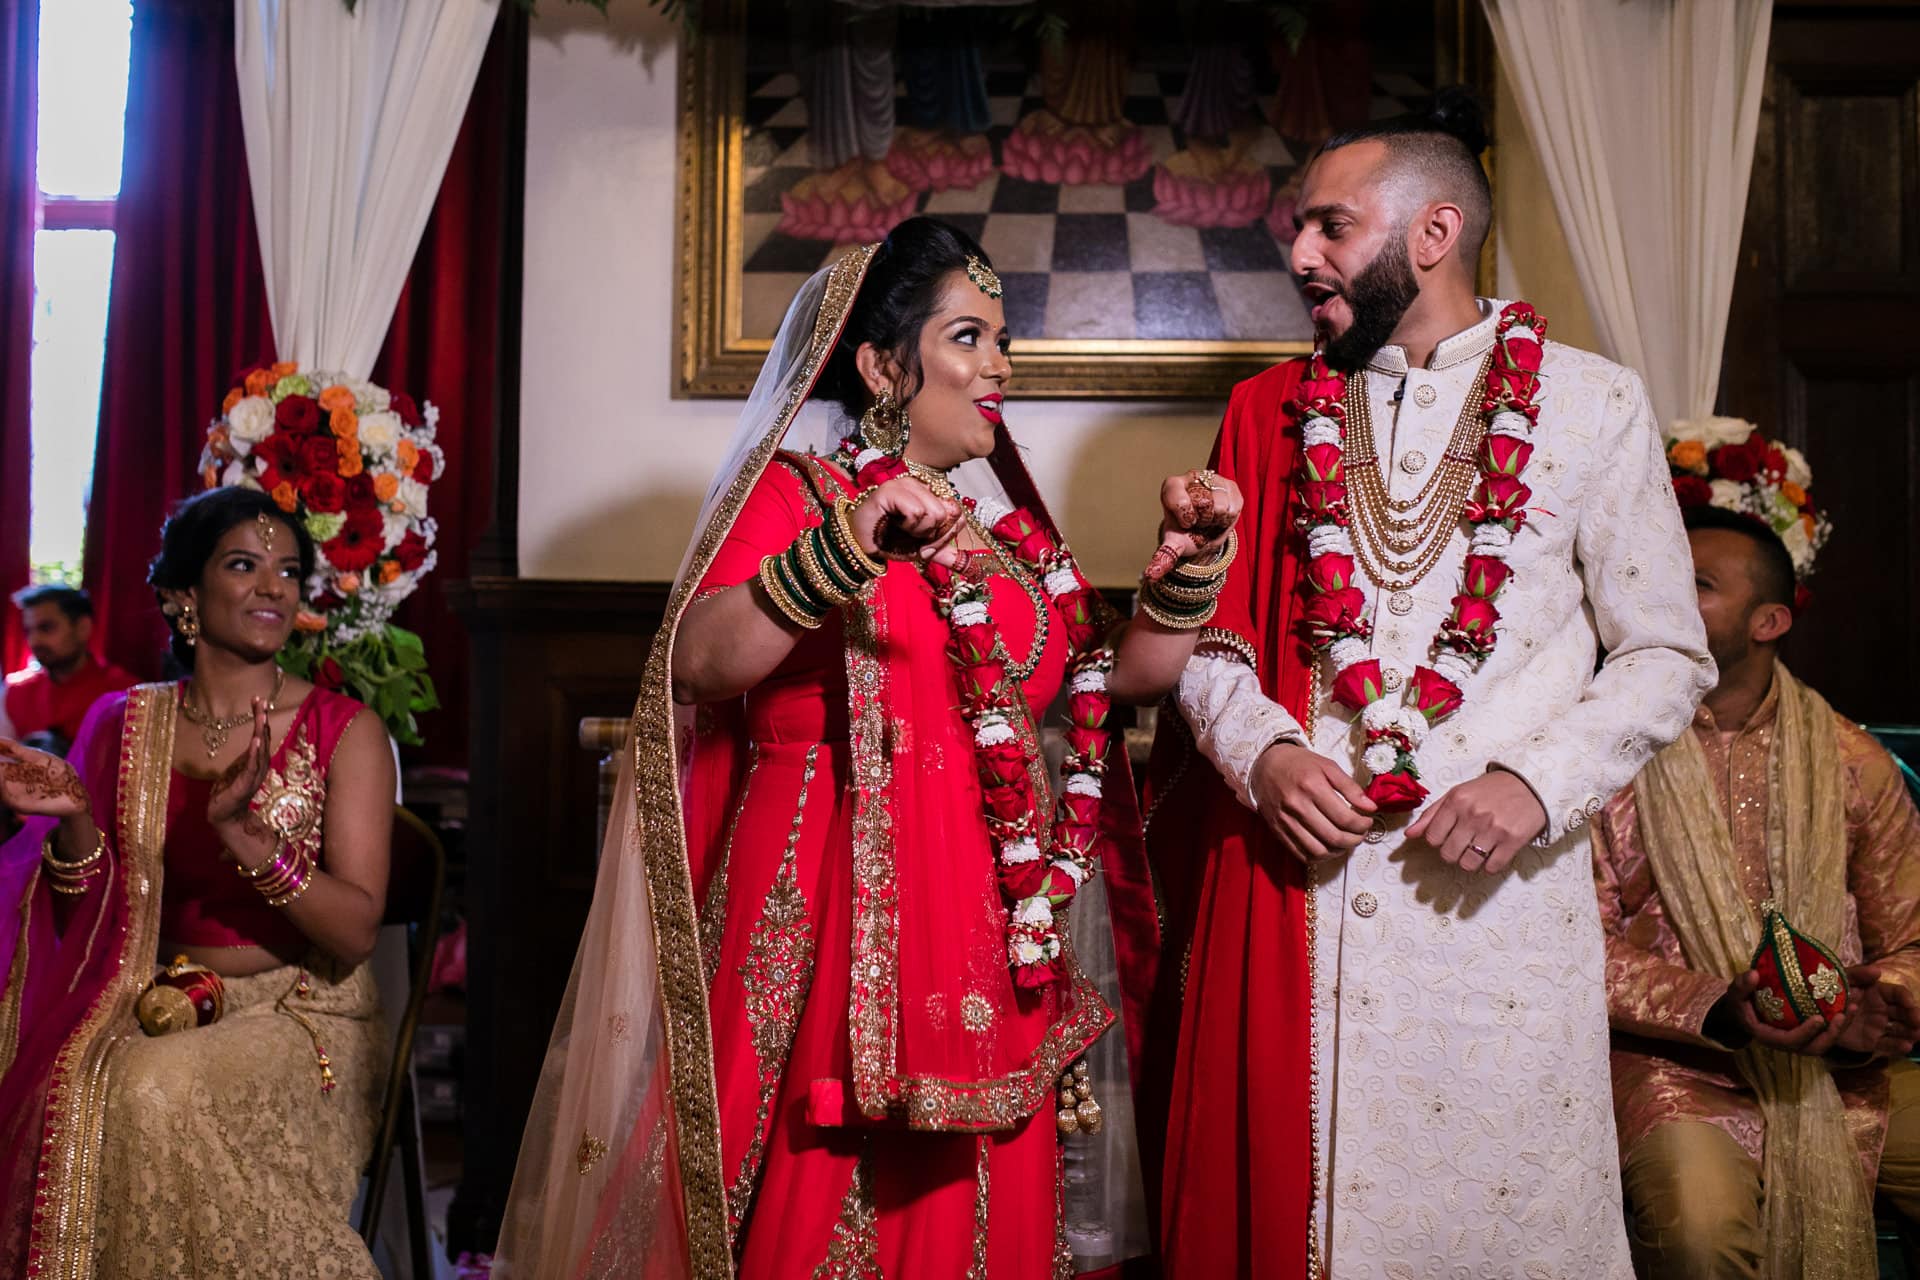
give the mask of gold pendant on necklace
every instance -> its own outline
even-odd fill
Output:
[[[208,758],[212,759],[216,757],[227,741],[230,734],[229,727],[219,722],[212,722],[201,725],[201,734]]]

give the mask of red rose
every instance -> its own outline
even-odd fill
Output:
[[[1057,961],[1014,966],[1014,976],[1016,984],[1021,989],[1033,990],[1042,989],[1059,981],[1062,975]]]
[[[340,513],[344,508],[346,496],[345,483],[335,474],[325,473],[309,477],[301,491],[304,500],[309,511],[322,514]]]
[[[1491,599],[1499,592],[1512,573],[1511,566],[1504,560],[1494,557],[1479,555],[1470,555],[1466,558],[1463,576],[1467,594],[1484,599]]]
[[[1337,553],[1329,553],[1311,558],[1308,565],[1309,583],[1319,592],[1335,591],[1347,588],[1352,584],[1355,566],[1353,557]]]
[[[1483,454],[1485,469],[1510,476],[1517,477],[1530,461],[1534,448],[1532,444],[1520,438],[1496,434],[1486,436]]]
[[[411,474],[411,478],[422,484],[429,484],[435,479],[435,458],[431,453],[422,449]]]
[[[1313,516],[1322,520],[1329,520],[1344,516],[1346,495],[1346,486],[1342,483],[1305,482],[1300,487],[1301,496],[1307,511]]]
[[[419,569],[426,558],[429,548],[425,539],[417,530],[408,530],[391,553],[403,572],[411,573]]]
[[[1515,477],[1502,474],[1484,476],[1466,508],[1467,519],[1478,522],[1500,522],[1523,518],[1526,503],[1531,497],[1531,490]]]
[[[1100,810],[1100,802],[1097,798],[1075,792],[1069,792],[1062,796],[1058,820],[1061,824],[1091,829],[1097,822]]]
[[[1027,764],[1024,752],[1017,742],[1008,742],[976,750],[976,760],[983,783],[988,785],[1010,786],[1025,782],[1027,775]]]
[[[367,568],[377,559],[384,546],[384,523],[379,512],[371,508],[360,508],[348,512],[340,533],[323,545],[327,559],[336,568],[344,572],[358,572]]]
[[[424,419],[411,396],[403,392],[390,392],[389,397],[389,407],[400,419],[408,427],[418,427],[424,424]]]
[[[290,394],[274,408],[277,429],[300,435],[312,434],[321,421],[317,403],[309,397]]]
[[[337,691],[343,687],[345,682],[345,673],[336,660],[330,656],[322,658],[314,670],[314,683],[327,690]]]
[[[1539,381],[1537,373],[1520,368],[1506,369],[1496,365],[1487,374],[1487,392],[1483,401],[1483,409],[1489,412],[1500,409],[1509,409],[1523,414],[1531,421],[1537,422],[1539,407],[1534,401]]]
[[[374,480],[371,474],[363,471],[345,480],[345,488],[348,505],[355,507],[377,508],[378,500],[374,490]]]
[[[1102,692],[1071,692],[1068,701],[1068,719],[1073,725],[1087,729],[1097,729],[1103,725],[1111,708],[1111,700],[1109,694]]]
[[[1366,604],[1365,595],[1359,588],[1350,587],[1337,590],[1323,592],[1310,596],[1305,603],[1304,621],[1309,633],[1325,640],[1336,636],[1356,633]]]
[[[1711,485],[1707,479],[1692,474],[1674,475],[1673,484],[1676,498],[1680,506],[1687,507],[1706,505],[1711,503],[1712,494]]]
[[[1463,594],[1454,596],[1452,622],[1462,630],[1477,635],[1490,635],[1500,616],[1499,612],[1490,600]]]
[[[1463,702],[1463,692],[1452,682],[1430,668],[1420,666],[1415,669],[1410,684],[1416,707],[1430,723],[1435,723],[1453,713]]]
[[[1343,483],[1343,451],[1338,445],[1320,444],[1307,447],[1302,454],[1307,474],[1312,482]]]
[[[328,433],[298,437],[301,460],[301,480],[320,475],[338,475],[338,451],[334,440]]]
[[[1336,677],[1332,691],[1334,699],[1357,713],[1381,696],[1385,689],[1380,660],[1370,659],[1343,669]]]
[[[1781,449],[1773,445],[1767,445],[1764,449],[1763,468],[1775,481],[1784,477],[1786,470],[1786,458]]]
[[[991,820],[1000,824],[1003,832],[1031,835],[1034,816],[1030,798],[1030,792],[1015,786],[990,785],[983,788],[983,800],[986,811]]]
[[[1713,474],[1737,483],[1748,483],[1758,474],[1761,456],[1747,444],[1721,446],[1709,451],[1709,465]]]
[[[959,625],[952,628],[952,651],[964,665],[973,665],[986,661],[993,651],[996,640],[996,633],[990,625],[981,623]]]
[[[1412,775],[1399,772],[1390,772],[1376,775],[1366,786],[1366,793],[1382,813],[1408,812],[1418,806],[1428,793],[1422,784]]]
[[[1005,676],[1004,664],[999,663],[983,662],[958,670],[961,695],[966,701],[973,704],[986,704],[992,701],[996,691]]]
[[[998,878],[1002,893],[1010,900],[1017,901],[1036,895],[1043,886],[1049,867],[1044,859],[1036,858],[1026,862],[1015,864],[999,863]]]

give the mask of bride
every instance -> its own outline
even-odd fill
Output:
[[[1140,617],[1116,619],[1061,544],[1001,421],[1011,367],[999,279],[975,242],[938,220],[915,218],[815,275],[795,297],[704,510],[648,663],[591,913],[522,1149],[496,1267],[504,1275],[1051,1277],[1072,1265],[1062,1222],[1061,1131],[1100,1124],[1082,1057],[1115,1021],[1114,1004],[1077,962],[1067,909],[1100,860],[1115,864],[1096,924],[1153,919],[1138,866],[1139,821],[1110,704],[1155,702],[1178,680],[1232,557],[1239,491],[1206,471],[1168,479]],[[1065,689],[1067,759],[1050,780],[1040,748],[1039,723]]]

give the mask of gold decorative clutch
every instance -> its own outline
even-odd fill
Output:
[[[136,1001],[136,1016],[147,1036],[160,1036],[209,1025],[217,1021],[224,1011],[224,984],[219,975],[207,967],[190,962],[186,956],[179,955],[157,974]]]
[[[1827,946],[1796,931],[1771,900],[1762,904],[1762,935],[1750,967],[1760,975],[1760,985],[1751,998],[1758,1017],[1772,1026],[1788,1031],[1817,1015],[1830,1022],[1847,1008],[1848,988],[1842,963]]]

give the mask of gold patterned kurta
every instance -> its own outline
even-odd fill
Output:
[[[1764,1127],[1759,1104],[1727,1052],[1701,1032],[1704,1019],[1727,987],[1726,979],[1690,968],[1656,885],[1640,833],[1633,789],[1627,787],[1608,804],[1593,829],[1594,870],[1606,940],[1607,998],[1613,1033],[1612,1073],[1617,1126],[1622,1157],[1659,1124],[1682,1120],[1708,1121],[1726,1131],[1757,1162],[1761,1159]],[[1838,727],[1848,841],[1848,921],[1842,937],[1825,940],[1848,965],[1869,961],[1920,991],[1920,820],[1895,763],[1871,736],[1843,718]],[[1770,896],[1766,847],[1768,772],[1777,708],[1776,689],[1738,732],[1721,731],[1704,705],[1696,714],[1693,729],[1704,749],[1722,813],[1729,815],[1740,883],[1755,905]],[[1870,1181],[1876,1172],[1885,1135],[1888,1090],[1883,1064],[1835,1071],[1834,1075]]]

